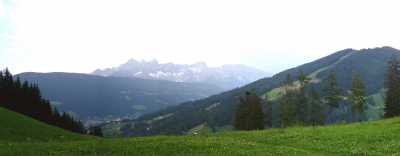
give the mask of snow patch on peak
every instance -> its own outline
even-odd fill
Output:
[[[140,74],[142,74],[142,72],[136,72],[138,73],[134,74],[136,76]]]
[[[264,77],[271,76],[267,73],[255,68],[246,66],[242,64],[235,64],[223,65],[219,67],[207,67],[206,62],[197,62],[193,64],[173,64],[172,62],[159,64],[157,60],[153,59],[148,61],[142,60],[139,62],[133,59],[128,59],[128,62],[117,67],[112,68],[108,68],[104,70],[98,69],[91,73],[93,75],[111,76],[122,77],[133,77],[149,79],[153,79],[166,80],[178,82],[203,82],[212,83],[220,86],[224,88],[229,89],[241,86],[247,84]]]

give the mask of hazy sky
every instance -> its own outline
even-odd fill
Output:
[[[157,59],[161,63],[191,64],[200,61],[205,61],[208,66],[219,66],[223,64],[243,64],[274,73],[309,62],[343,49],[350,48],[358,49],[390,46],[400,49],[400,0],[388,1],[349,0],[339,1],[280,0],[276,1],[264,0],[257,1],[213,0],[192,1],[188,0],[177,1],[173,0],[64,0],[0,0],[0,68],[4,69],[7,65],[13,74],[30,71],[37,72],[71,72],[88,73],[98,68],[102,69],[117,66],[132,58],[139,60]]]

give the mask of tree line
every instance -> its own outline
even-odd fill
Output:
[[[22,84],[18,76],[15,81],[12,75],[7,67],[4,71],[0,71],[0,106],[2,107],[21,114],[45,123],[51,125],[56,126],[69,131],[77,133],[85,134],[87,130],[85,128],[82,122],[76,119],[72,116],[65,112],[60,113],[55,106],[53,110],[49,100],[43,99],[40,90],[37,84],[29,84],[26,79]]]
[[[384,76],[384,85],[386,90],[385,95],[385,105],[384,109],[385,113],[384,117],[387,118],[395,117],[400,115],[400,67],[400,63],[397,59],[395,55],[393,54],[390,58],[386,72]]]
[[[353,117],[355,113],[355,123],[358,119],[359,113],[363,113],[367,100],[374,104],[372,98],[366,98],[366,87],[361,78],[361,73],[352,74],[351,83],[348,89],[344,89],[337,81],[337,79],[332,69],[328,69],[328,73],[322,80],[323,87],[319,92],[312,84],[308,92],[305,85],[309,84],[310,80],[300,68],[296,76],[297,81],[296,86],[288,73],[282,83],[282,91],[276,101],[274,108],[272,108],[267,96],[263,97],[267,102],[263,116],[258,114],[261,108],[260,99],[256,93],[245,92],[245,98],[241,98],[235,114],[234,130],[250,130],[261,129],[260,124],[268,127],[272,126],[271,122],[278,122],[281,127],[297,125],[311,125],[313,126],[326,124],[326,117],[324,110],[326,106],[328,110],[329,124],[332,124],[332,116],[334,109],[338,108],[341,101],[344,99],[343,90],[347,90],[348,94],[347,100],[350,104],[351,112],[350,111],[351,122],[353,122]],[[385,93],[384,97],[385,105],[384,110],[386,112],[383,117],[388,118],[395,117],[400,115],[400,63],[393,53],[388,63],[384,76],[384,83]]]
[[[314,126],[319,125],[324,125],[326,120],[326,116],[324,112],[324,107],[328,107],[329,111],[329,123],[332,124],[332,118],[333,110],[338,107],[342,97],[341,93],[343,89],[337,82],[337,78],[332,69],[329,69],[328,75],[322,80],[324,87],[318,92],[313,85],[307,91],[306,87],[312,79],[307,77],[303,71],[300,68],[296,76],[297,82],[293,81],[291,76],[288,73],[282,83],[281,91],[274,107],[271,106],[270,99],[266,96],[262,98],[267,102],[263,116],[257,114],[261,110],[261,100],[256,93],[252,92],[250,95],[249,91],[245,93],[245,98],[241,98],[240,103],[237,108],[235,116],[234,129],[237,130],[250,130],[261,129],[264,127],[259,124],[271,127],[273,122],[278,122],[281,127],[297,125],[310,125]],[[350,93],[349,100],[351,104],[352,113],[355,112],[357,121],[358,112],[362,113],[364,105],[366,104],[365,86],[360,78],[360,74],[355,74],[353,77],[352,84],[348,90]]]

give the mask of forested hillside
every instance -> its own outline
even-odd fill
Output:
[[[349,57],[343,60],[341,63],[334,66],[332,68],[335,72],[338,78],[338,82],[345,88],[349,88],[351,81],[347,78],[355,73],[361,73],[361,78],[364,82],[364,83],[368,84],[366,89],[367,95],[370,95],[378,92],[383,86],[383,75],[387,66],[387,61],[388,63],[390,57],[393,53],[397,55],[400,51],[389,47],[382,47],[384,48],[364,49],[360,50],[356,52]],[[320,78],[324,77],[327,73],[327,69],[323,71],[318,73],[316,77]]]
[[[320,59],[279,73],[269,78],[261,79],[248,85],[215,95],[205,99],[182,103],[182,104],[142,116],[134,121],[136,122],[145,121],[147,122],[138,123],[128,130],[124,131],[123,135],[154,135],[164,131],[167,134],[181,134],[198,125],[203,124],[211,128],[215,126],[220,127],[233,124],[234,114],[240,98],[246,91],[254,91],[259,95],[263,95],[275,88],[282,86],[282,82],[287,74],[291,74],[294,78],[300,68],[308,75],[320,69],[325,69],[317,74],[317,78],[324,78],[328,69],[323,68],[330,67],[336,75],[339,83],[343,89],[342,96],[348,96],[347,91],[350,85],[353,74],[360,73],[362,81],[364,81],[366,86],[366,90],[369,102],[365,109],[371,108],[372,109],[361,115],[364,120],[368,119],[368,115],[373,115],[374,118],[379,117],[378,110],[381,110],[381,108],[372,108],[372,103],[380,100],[375,96],[368,96],[379,92],[383,85],[383,74],[386,68],[389,57],[392,53],[399,55],[400,51],[389,47],[357,50],[350,49],[342,50]],[[349,102],[345,100],[341,100],[339,110],[334,112],[334,122],[343,120],[347,120],[349,113],[345,112]],[[307,88],[308,90],[310,85],[314,85],[318,90],[322,89],[323,83],[310,83]],[[173,114],[161,120],[154,120],[154,118],[168,114]],[[378,106],[383,104],[381,102]]]
[[[135,78],[103,77],[84,74],[66,73],[23,73],[18,75],[21,80],[27,80],[41,86],[42,95],[49,98],[51,104],[59,109],[59,111],[66,111],[78,118],[88,122],[97,121],[105,121],[125,117],[134,118],[144,113],[148,113],[187,101],[191,101],[204,98],[223,91],[224,90],[214,85],[202,83],[181,83],[162,80],[150,80]]]
[[[16,112],[31,118],[42,122],[47,124],[52,125],[77,133],[86,133],[86,130],[81,121],[75,119],[65,112],[61,114],[56,108],[52,109],[49,100],[42,98],[41,92],[37,84],[28,83],[28,81],[21,82],[18,76],[13,81],[13,76],[7,67],[4,71],[0,71],[0,107]],[[4,119],[4,123],[5,122],[13,121],[15,119],[10,118]]]

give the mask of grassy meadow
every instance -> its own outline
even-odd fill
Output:
[[[243,131],[211,133],[203,133],[195,135],[171,136],[163,136],[120,138],[112,139],[101,138],[71,133],[52,126],[49,126],[18,114],[1,108],[0,111],[0,118],[2,122],[2,127],[0,130],[0,155],[400,155],[400,118],[394,118],[385,120],[361,122],[353,124],[336,124],[328,126],[308,127],[303,127],[297,126],[289,128],[279,129],[271,129],[247,132]]]

